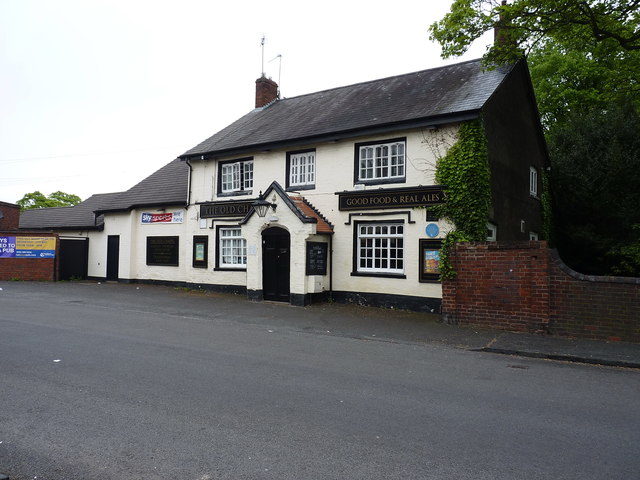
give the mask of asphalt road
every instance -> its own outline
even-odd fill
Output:
[[[453,346],[419,341],[400,328],[394,337],[394,315],[406,322],[431,321],[399,312],[382,312],[391,327],[374,337],[366,321],[367,314],[380,319],[380,310],[333,306],[300,308],[268,303],[253,303],[235,296],[192,293],[163,287],[109,284],[0,282],[0,472],[13,480],[104,479],[546,479],[634,479],[640,471],[640,371],[573,364],[479,353]],[[335,328],[343,319],[345,329]]]

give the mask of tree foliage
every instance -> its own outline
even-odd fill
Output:
[[[604,110],[596,106],[589,111],[569,114],[565,121],[556,125],[549,135],[549,147],[553,165],[551,178],[554,206],[557,246],[565,262],[583,273],[600,274],[604,273],[640,276],[640,187],[640,114],[631,102],[622,100],[611,104]]]
[[[596,43],[575,45],[568,42],[549,40],[545,44],[533,49],[528,58],[532,80],[543,124],[547,130],[563,122],[569,115],[599,108],[605,110],[611,103],[623,98],[640,108],[640,51],[627,51],[617,48],[613,42],[608,41]]]
[[[498,27],[502,39],[490,47],[485,57],[488,64],[500,64],[512,62],[540,44],[553,39],[579,44],[610,41],[619,49],[629,51],[640,51],[640,0],[514,0],[507,4],[499,0],[454,0],[449,13],[429,27],[430,37],[442,45],[442,56],[445,58],[462,55],[476,39]]]
[[[58,191],[54,192],[47,196],[39,191],[25,194],[22,198],[16,202],[21,208],[23,210],[42,208],[59,207],[65,207],[77,205],[82,201],[77,195],[65,193],[66,192]]]

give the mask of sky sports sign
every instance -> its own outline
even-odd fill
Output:
[[[2,236],[0,239],[0,258],[55,258],[56,237],[28,237]]]
[[[177,224],[183,223],[183,211],[173,211],[175,212],[157,213],[141,213],[141,224]]]

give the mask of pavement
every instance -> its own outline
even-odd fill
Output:
[[[0,282],[6,296],[13,290],[27,290],[34,294],[38,289],[62,296],[83,294],[111,305],[127,299],[144,303],[142,295],[149,292],[155,302],[162,301],[164,309],[205,318],[211,315],[212,306],[227,319],[235,322],[285,328],[310,333],[341,336],[373,341],[420,344],[440,344],[473,351],[628,368],[640,368],[640,344],[561,337],[550,335],[507,332],[502,330],[441,323],[441,315],[362,306],[353,304],[321,303],[303,307],[294,307],[286,303],[249,301],[244,295],[225,294],[201,290],[142,284],[79,282],[32,283],[28,282]]]
[[[562,337],[545,334],[532,334],[461,325],[450,325],[442,323],[440,315],[390,310],[352,305],[328,304],[304,307],[308,312],[322,311],[327,315],[330,323],[325,325],[334,334],[340,334],[372,340],[414,343],[437,343],[474,351],[516,356],[629,368],[640,368],[640,344],[615,341],[605,341]]]

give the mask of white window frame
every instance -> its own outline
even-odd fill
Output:
[[[386,142],[359,144],[356,145],[358,150],[357,177],[357,182],[403,181],[406,177],[406,140],[403,139]]]
[[[218,251],[219,255],[217,268],[232,269],[246,269],[247,257],[247,242],[241,235],[241,227],[221,227],[218,228],[218,243],[219,247]]]
[[[493,242],[497,241],[497,225],[496,225],[492,223],[487,223],[487,236],[486,240],[489,242]]]
[[[253,187],[253,159],[249,160],[243,160],[235,162],[225,162],[220,165],[220,189],[221,193],[232,193],[242,191],[251,191]]]
[[[291,153],[289,156],[289,186],[311,186],[315,185],[316,175],[316,155],[314,150],[305,152]]]
[[[537,232],[529,232],[529,240],[532,241],[537,241],[539,240],[539,236]]]
[[[404,224],[400,223],[356,223],[356,262],[355,269],[358,273],[402,275],[404,271],[405,260],[404,255]]]
[[[529,183],[530,191],[529,189],[530,196],[538,198],[538,171],[535,167],[531,166],[530,167]]]

